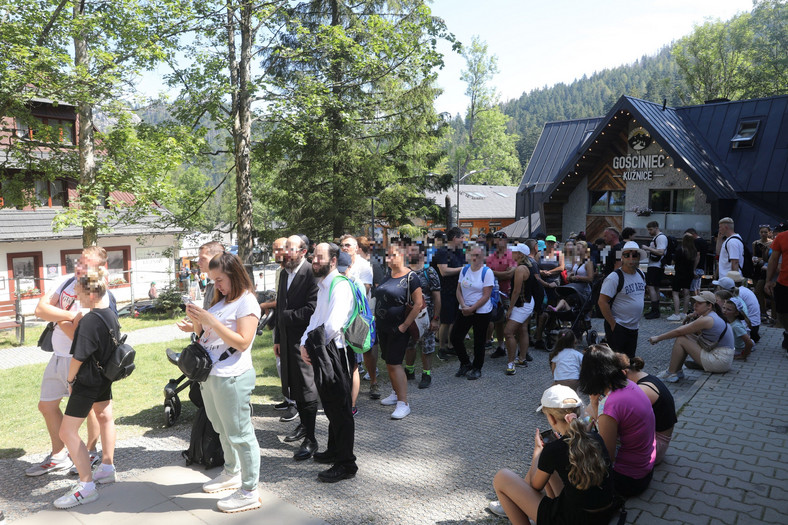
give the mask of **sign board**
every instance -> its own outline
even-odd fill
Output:
[[[134,281],[148,286],[152,282],[157,282],[157,286],[161,289],[169,283],[169,280],[175,278],[172,265],[172,259],[164,254],[172,247],[162,246],[154,247],[140,247],[136,248],[136,259],[134,263]]]

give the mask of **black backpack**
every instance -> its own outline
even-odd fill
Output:
[[[616,291],[614,295],[610,299],[611,306],[616,296],[620,293],[624,286],[625,282],[623,271],[619,267],[619,269],[614,270],[618,277],[618,282]],[[645,274],[637,267],[636,271],[645,282]]]
[[[130,376],[136,367],[134,362],[136,354],[134,348],[125,343],[127,335],[124,335],[119,338],[116,336],[115,331],[101,314],[94,312],[101,320],[108,330],[114,346],[114,349],[108,359],[103,364],[96,360],[96,365],[105,378],[111,381],[117,381]]]
[[[670,236],[660,232],[653,240],[655,247],[656,245],[656,240],[660,235],[664,235],[667,240],[667,245],[661,257],[649,253],[650,260],[655,262],[660,261],[662,266],[670,265],[674,263],[674,259],[678,243],[677,239],[674,236]]]
[[[219,435],[214,429],[206,414],[199,384],[195,381],[190,388],[189,397],[194,404],[199,407],[194,420],[191,433],[189,448],[181,453],[186,462],[187,466],[195,463],[204,465],[207,470],[224,464],[224,457]]]
[[[737,238],[742,243],[743,249],[743,255],[744,261],[741,270],[743,277],[748,278],[754,278],[754,265],[752,259],[752,253],[746,244],[738,234],[734,234],[725,241],[723,248],[727,251],[727,245],[731,238]],[[730,257],[728,251],[728,256]],[[725,277],[721,275],[720,277]]]

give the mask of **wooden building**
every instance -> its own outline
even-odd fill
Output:
[[[759,224],[775,224],[788,219],[788,95],[752,100],[711,102],[707,104],[674,108],[623,95],[605,117],[546,123],[518,190],[516,212],[519,229],[529,235],[540,231],[566,238],[570,232],[585,231],[588,239],[598,238],[606,227],[632,227],[643,237],[647,236],[645,225],[655,219],[665,233],[679,236],[690,226],[707,238],[714,233],[718,219],[728,216],[734,218],[736,230],[747,240],[756,239]]]

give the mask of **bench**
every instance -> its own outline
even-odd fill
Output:
[[[17,301],[0,301],[0,330],[15,329],[19,344],[24,344],[25,334],[25,318],[17,309]]]

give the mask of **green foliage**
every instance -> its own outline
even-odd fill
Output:
[[[183,303],[181,289],[180,291],[178,280],[171,280],[166,287],[160,288],[159,295],[155,303],[157,308],[173,315],[178,311]]]

